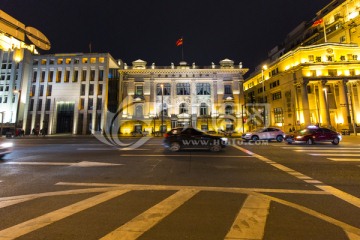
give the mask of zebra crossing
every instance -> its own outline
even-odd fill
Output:
[[[271,203],[281,204],[318,219],[331,224],[335,227],[342,229],[348,239],[353,240],[360,238],[360,229],[349,224],[325,215],[314,210],[267,194],[272,193],[311,195],[330,195],[324,191],[311,190],[271,189],[238,188],[183,186],[145,185],[121,184],[81,183],[67,183],[61,182],[56,185],[61,186],[86,187],[81,189],[69,190],[54,192],[0,198],[0,210],[10,206],[17,206],[21,204],[25,204],[39,198],[65,196],[87,193],[94,193],[95,195],[86,198],[79,201],[33,218],[2,229],[0,224],[0,240],[6,240],[24,237],[24,239],[31,239],[25,237],[29,234],[70,217],[74,217],[81,212],[94,208],[115,198],[120,198],[129,193],[136,191],[172,191],[171,194],[149,208],[127,221],[98,239],[105,240],[127,240],[138,239],[176,211],[181,212],[182,205],[191,204],[195,197],[204,192],[223,193],[237,194],[243,196],[243,202],[239,204],[239,211],[234,213],[233,223],[228,226],[227,233],[222,238],[226,240],[245,239],[263,239],[269,217],[276,210],[270,208]],[[50,240],[52,236],[47,236]]]
[[[288,149],[297,152],[302,152],[312,156],[327,157],[325,158],[332,161],[343,162],[359,162],[360,164],[360,150],[359,148],[351,147],[341,147],[331,148],[328,146],[313,147],[313,146],[283,146],[280,148],[284,149]]]

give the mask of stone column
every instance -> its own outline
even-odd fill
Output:
[[[359,110],[360,112],[360,82],[358,79],[356,82],[357,91],[358,99],[358,104],[356,109],[355,112],[356,114]],[[356,123],[356,118],[355,121]]]
[[[344,79],[344,80],[338,82],[339,90],[339,104],[343,118],[344,122],[343,126],[347,128],[349,128],[350,119],[349,110],[349,106],[347,96],[346,86],[347,80]]]
[[[327,126],[331,124],[330,119],[329,111],[328,106],[327,98],[325,90],[327,81],[325,80],[319,82],[319,94],[320,106],[321,124]]]
[[[308,99],[307,86],[308,80],[304,79],[303,79],[301,83],[301,94],[302,100],[301,98],[303,108],[302,111],[303,109],[304,122],[305,126],[310,125],[311,121],[310,120],[310,114],[309,103]]]

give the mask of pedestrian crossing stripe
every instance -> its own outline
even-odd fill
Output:
[[[109,186],[107,191],[59,209],[2,230],[0,232],[0,240],[7,240],[16,238],[32,232],[80,212],[120,196],[131,191],[135,191],[140,189],[148,191],[173,189],[174,187],[178,189],[176,192],[164,200],[145,211],[101,238],[103,240],[135,240],[189,200],[203,190],[207,191],[213,187],[170,186],[142,185],[141,188],[136,188],[137,185],[125,185],[117,184],[117,187]],[[298,210],[304,213],[342,228],[350,240],[360,239],[360,229],[313,210],[306,207],[258,192],[253,192],[245,189],[227,188],[214,188],[226,192],[234,192],[246,194],[248,195],[245,201],[239,211],[225,238],[226,240],[243,239],[262,239],[264,234],[266,222],[268,218],[270,202],[273,201]],[[20,202],[27,197],[23,196],[22,198],[17,198],[13,197],[12,200]],[[0,202],[11,200],[8,198],[0,198]],[[314,193],[323,191],[311,191]],[[51,196],[56,196],[53,192]],[[28,195],[27,199],[32,199]]]

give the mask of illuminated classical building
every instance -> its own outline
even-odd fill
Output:
[[[241,131],[242,123],[241,105],[242,101],[242,90],[243,76],[248,70],[228,59],[224,59],[217,65],[213,64],[209,66],[202,67],[198,66],[194,63],[190,65],[183,61],[178,65],[171,64],[170,66],[157,66],[153,63],[151,66],[147,66],[147,62],[140,60],[132,62],[132,66],[128,66],[124,63],[124,68],[120,68],[121,80],[121,88],[120,101],[123,105],[120,113],[121,133],[126,134],[136,131],[158,132],[167,129],[180,126],[192,126],[204,130],[214,131],[225,130]],[[161,129],[162,123],[164,127]]]
[[[247,106],[251,103],[270,103],[270,110],[265,113],[265,123],[284,127],[286,131],[290,128],[297,128],[312,124],[316,124],[330,126],[339,130],[344,129],[351,129],[360,123],[360,24],[359,10],[360,6],[360,1],[350,0],[337,1],[332,2],[317,13],[317,17],[308,22],[303,22],[289,34],[283,44],[277,46],[270,51],[268,60],[246,79],[244,86],[245,93],[244,98]],[[250,122],[247,127],[252,128]]]
[[[27,83],[29,76],[32,62],[31,58],[33,54],[38,54],[34,44],[29,44],[25,43],[25,35],[31,33],[40,32],[31,27],[27,27],[22,23],[0,10],[0,91],[0,119],[2,127],[14,127],[15,122],[17,122],[18,127],[22,127],[24,112],[24,108],[27,100],[25,94],[21,93],[27,90],[28,85]],[[43,42],[38,45],[42,48],[49,48],[50,46],[45,36],[41,36]]]

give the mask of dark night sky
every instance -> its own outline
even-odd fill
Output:
[[[309,21],[315,17],[315,13],[332,1],[330,0],[224,0],[220,1],[190,0],[175,1],[171,0],[136,0],[132,1],[114,0],[98,1],[86,0],[0,0],[0,8],[26,25],[34,27],[44,33],[52,43],[52,49],[46,52],[41,50],[41,54],[60,53],[89,52],[89,43],[92,42],[92,52],[108,52],[116,59],[120,58],[130,65],[133,60],[142,59],[147,61],[150,66],[154,61],[158,66],[165,65],[169,66],[171,62],[178,63],[181,59],[181,47],[176,47],[175,42],[179,37],[184,36],[184,58],[189,64],[193,62],[201,66],[216,63],[225,58],[233,59],[237,65],[241,61],[245,68],[250,68],[250,72],[265,59],[269,50],[283,41],[287,34],[303,21]]]

